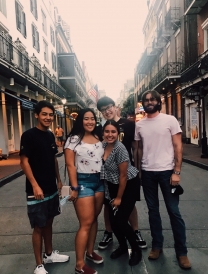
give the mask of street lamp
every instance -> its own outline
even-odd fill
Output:
[[[64,98],[61,100],[63,104],[64,115],[65,127],[65,140],[67,137],[67,128],[66,113],[66,106],[65,105],[67,101],[66,98]]]

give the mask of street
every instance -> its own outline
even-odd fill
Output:
[[[25,177],[21,176],[0,188],[0,274],[17,274],[32,273],[35,266],[35,261],[32,248],[31,239],[31,230],[27,216],[26,209],[25,193],[24,189],[25,185]],[[186,225],[187,231],[187,244],[189,252],[188,255],[193,267],[189,272],[191,274],[204,274],[208,273],[208,206],[208,202],[207,171],[183,162],[181,178],[182,185],[185,193],[181,196],[180,209]],[[163,223],[164,235],[164,252],[157,261],[149,261],[148,256],[151,246],[151,239],[148,220],[147,206],[142,195],[142,201],[137,203],[137,207],[139,215],[139,224],[143,238],[147,241],[148,249],[143,251],[143,258],[141,263],[133,268],[128,265],[128,256],[124,255],[120,258],[114,261],[109,258],[111,250],[117,246],[117,242],[114,236],[114,244],[104,251],[99,251],[99,254],[103,255],[105,261],[103,265],[98,265],[89,264],[97,270],[99,274],[123,274],[134,273],[167,274],[184,273],[179,267],[174,252],[174,247],[173,238],[168,215],[161,196],[160,209]],[[70,262],[62,264],[46,265],[46,270],[51,274],[60,273],[65,274],[74,273],[75,258],[74,245],[74,240],[78,225],[77,218],[72,203],[68,203],[63,209],[63,213],[54,219],[54,236],[53,238],[54,248],[64,253],[69,254],[71,258]],[[99,226],[95,248],[102,237],[104,228],[103,213],[101,213],[99,219]],[[62,179],[64,174],[64,156],[58,158],[60,171]]]

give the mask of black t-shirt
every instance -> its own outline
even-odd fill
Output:
[[[123,143],[123,144],[126,148],[129,154],[129,156],[132,164],[133,160],[132,149],[132,142],[134,141],[135,127],[135,122],[129,120],[124,118],[120,118],[117,122],[117,125],[118,123],[120,129],[120,133],[118,139],[119,141]]]
[[[44,194],[49,194],[54,193],[57,189],[56,179],[55,164],[55,155],[58,151],[57,152],[57,147],[55,142],[55,138],[52,132],[48,130],[46,131],[39,130],[39,129],[35,127],[28,130],[23,133],[21,138],[20,151],[20,155],[24,155],[28,157],[30,166],[32,170],[34,176],[38,184],[43,191]],[[31,184],[26,177],[26,192],[32,195],[33,191]]]

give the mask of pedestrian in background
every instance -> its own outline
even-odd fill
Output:
[[[57,149],[53,133],[48,129],[54,119],[54,114],[55,110],[52,104],[44,100],[38,103],[35,108],[35,117],[37,120],[37,126],[24,132],[21,137],[20,154],[21,166],[26,176],[26,184],[27,206],[29,220],[32,228],[33,228],[32,241],[37,266],[34,271],[35,274],[41,274],[48,273],[45,269],[42,262],[46,263],[65,262],[69,260],[69,256],[60,254],[57,250],[53,252],[52,243],[52,226],[54,217],[60,213],[58,189],[60,191],[62,187],[62,183],[60,178],[58,164],[56,157]],[[45,252],[42,259],[42,250],[43,240],[45,247]]]
[[[138,164],[137,159],[137,153],[136,142],[134,141],[135,127],[135,123],[127,119],[119,117],[115,103],[110,97],[104,96],[98,100],[97,105],[98,110],[101,112],[105,120],[114,120],[118,124],[119,128],[119,133],[118,140],[123,143],[128,152],[131,163],[132,163],[136,168]],[[109,244],[113,242],[112,231],[109,218],[109,202],[106,198],[104,201],[104,212],[105,230],[103,238],[101,242],[99,242],[98,247],[100,249],[106,249]],[[134,207],[131,214],[130,213],[129,221],[135,233],[138,245],[141,248],[146,248],[147,246],[145,241],[142,237],[138,226],[138,216],[136,207]],[[140,182],[138,177],[137,183],[137,187],[136,191],[137,195],[137,201],[141,200],[140,199]]]
[[[103,263],[103,258],[94,252],[94,245],[96,237],[98,224],[97,222],[97,218],[102,208],[104,196],[104,185],[100,178],[100,173],[102,162],[102,157],[104,152],[102,144],[96,134],[96,117],[94,112],[89,108],[80,110],[68,139],[67,140],[65,146],[65,159],[71,185],[72,193],[69,200],[73,201],[80,227],[77,232],[75,241],[76,263],[75,274],[97,274],[97,271],[87,266],[84,260],[86,251],[86,259],[92,261],[97,264]]]
[[[57,146],[61,147],[63,144],[63,139],[64,131],[58,124],[57,127],[55,131],[55,135],[57,139]]]
[[[158,185],[159,185],[162,192],[165,204],[169,215],[175,243],[174,245],[177,259],[181,268],[186,269],[190,269],[191,265],[187,256],[186,237],[186,233],[185,224],[181,216],[179,209],[179,196],[171,194],[171,186],[176,186],[180,184],[180,176],[182,160],[182,146],[181,129],[178,122],[174,116],[164,114],[160,112],[162,104],[160,94],[154,90],[149,90],[144,93],[142,97],[142,102],[144,109],[147,114],[143,119],[136,123],[135,138],[138,142],[138,157],[140,160],[140,164],[142,184],[145,198],[149,211],[149,220],[152,238],[152,249],[148,258],[154,260],[159,258],[159,256],[162,252],[163,244],[162,223],[159,210]]]
[[[101,179],[104,179],[107,185],[107,196],[109,191],[110,204],[109,213],[110,223],[113,231],[119,243],[119,247],[114,251],[112,253],[110,258],[115,259],[128,252],[128,247],[126,241],[127,239],[132,249],[129,265],[132,266],[137,265],[141,261],[142,255],[137,243],[134,231],[128,222],[131,213],[135,205],[136,201],[137,178],[138,170],[131,165],[128,152],[123,144],[118,141],[119,129],[119,125],[113,120],[108,120],[103,127],[104,148],[103,165],[101,175]]]

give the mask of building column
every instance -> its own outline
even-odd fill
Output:
[[[14,127],[14,136],[15,150],[20,150],[20,140],[22,133],[22,129],[21,112],[20,101],[17,101],[17,109],[13,109],[13,113]]]
[[[8,135],[7,122],[6,107],[5,94],[1,92],[1,96],[0,111],[0,129],[1,127],[0,136],[0,149],[2,149],[2,154],[9,155],[8,146]]]

